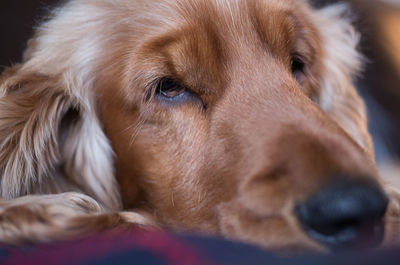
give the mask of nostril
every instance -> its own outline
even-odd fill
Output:
[[[326,188],[321,190],[309,198],[303,203],[296,206],[295,210],[302,224],[310,237],[332,248],[361,247],[371,247],[377,245],[382,241],[384,229],[382,220],[387,208],[388,200],[382,191],[374,184],[351,180],[340,180]]]

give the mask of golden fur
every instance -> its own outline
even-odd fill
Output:
[[[215,234],[258,244],[271,249],[324,249],[321,245],[306,237],[293,213],[293,205],[328,183],[337,172],[345,172],[356,178],[367,178],[381,186],[374,162],[371,138],[367,130],[367,120],[364,104],[351,83],[360,68],[361,58],[356,49],[359,37],[343,14],[346,7],[337,5],[318,10],[311,8],[306,1],[282,0],[177,0],[100,0],[71,0],[54,12],[49,20],[41,25],[30,42],[22,63],[6,70],[1,77],[0,128],[0,240],[10,243],[44,242],[78,236],[83,233],[127,224],[163,226],[174,229]],[[156,82],[164,77],[174,78],[182,83],[198,96],[196,100],[176,105],[167,105],[154,99]],[[295,79],[290,70],[290,56],[299,53],[307,64],[304,74]],[[397,193],[394,189],[390,214],[398,215]]]

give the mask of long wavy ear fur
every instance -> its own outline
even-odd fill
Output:
[[[315,24],[319,27],[319,31],[323,42],[325,71],[322,83],[323,87],[320,102],[321,107],[370,155],[371,161],[374,161],[374,153],[372,144],[372,140],[368,132],[368,125],[365,105],[352,84],[361,67],[361,63],[363,59],[356,49],[360,39],[359,34],[355,31],[351,25],[351,21],[347,15],[348,11],[347,5],[343,4],[335,4],[322,9],[315,13]],[[384,167],[380,167],[380,174],[382,178],[385,189],[390,199],[387,216],[387,233],[386,240],[388,244],[395,239],[397,241],[399,232],[393,228],[398,227],[398,218],[400,215],[400,190],[393,182],[394,173],[393,168]]]
[[[70,1],[62,8],[54,12],[54,18],[41,26],[29,44],[23,64],[15,66],[5,71],[0,79],[0,196],[9,199],[30,194],[40,194],[79,191],[93,197],[110,210],[119,210],[121,206],[118,189],[114,174],[113,153],[109,142],[102,129],[95,106],[95,95],[93,80],[97,56],[97,48],[105,34],[97,33],[103,28],[96,21],[101,23],[104,10],[91,3]]]
[[[8,199],[30,194],[57,193],[69,191],[80,191],[92,196],[111,209],[117,210],[120,206],[117,187],[114,179],[112,159],[112,150],[96,116],[88,110],[72,95],[65,88],[65,80],[62,75],[50,77],[39,73],[24,73],[19,65],[6,71],[1,87],[0,108],[0,153],[1,197]],[[74,118],[68,119],[73,114]]]
[[[71,101],[67,94],[60,89],[61,85],[58,80],[34,74],[26,76],[17,74],[19,66],[5,73],[5,76],[15,69],[14,74],[3,82],[1,89],[3,95],[0,99],[0,159],[1,181],[1,196],[5,198],[14,198],[18,196],[39,192],[50,192],[58,187],[46,187],[42,184],[54,176],[60,161],[60,156],[58,140],[58,128],[62,118],[71,106]]]
[[[323,63],[324,69],[320,99],[320,106],[363,148],[370,154],[371,159],[373,159],[373,152],[372,141],[369,135],[365,104],[358,94],[353,84],[355,78],[360,71],[363,59],[362,55],[356,50],[359,43],[360,37],[353,27],[349,12],[349,7],[345,4],[334,4],[319,10],[312,15],[321,37],[323,52]]]

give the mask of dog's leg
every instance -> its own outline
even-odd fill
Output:
[[[112,213],[108,212],[99,204],[93,199],[85,195],[77,193],[65,193],[54,195],[27,196],[11,200],[0,200],[0,241],[10,244],[19,245],[34,243],[38,243],[69,239],[102,230],[117,227],[155,227],[154,223],[150,217],[143,214],[132,212],[122,212]]]

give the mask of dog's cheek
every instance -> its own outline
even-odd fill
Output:
[[[206,139],[206,122],[200,113],[188,111],[172,110],[157,122],[152,124],[144,125],[143,130],[138,137],[142,139],[142,144],[146,145],[141,148],[144,152],[148,152],[154,162],[153,168],[158,168],[158,171],[163,172],[172,178],[175,174],[177,179],[182,175],[190,175],[199,169],[204,162],[203,149]]]
[[[191,109],[184,111],[181,109],[175,109],[168,112],[164,113],[164,117],[159,116],[152,120],[163,119],[160,122],[146,123],[141,128],[132,145],[132,152],[135,152],[136,162],[136,168],[140,168],[140,183],[142,191],[146,194],[150,204],[156,209],[163,220],[171,225],[171,222],[181,222],[191,218],[187,216],[181,216],[182,212],[191,213],[191,217],[197,215],[200,208],[202,208],[203,200],[206,196],[203,192],[203,183],[200,176],[200,171],[204,167],[205,155],[205,144],[207,137],[207,121],[200,112]],[[192,220],[193,224],[199,221]]]

